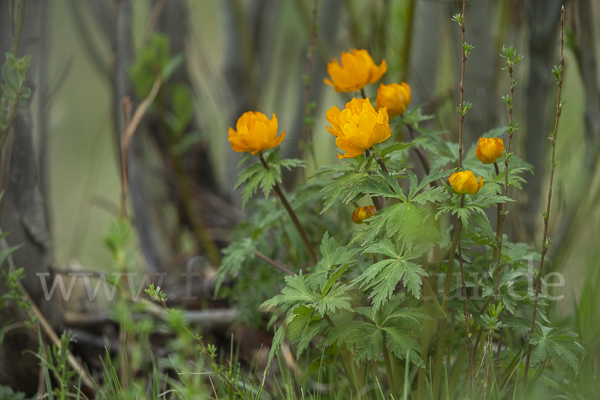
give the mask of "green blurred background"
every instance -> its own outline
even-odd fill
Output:
[[[48,3],[47,27],[48,81],[55,88],[49,104],[48,125],[49,188],[55,260],[59,268],[79,264],[86,269],[107,270],[111,268],[110,254],[102,242],[109,223],[118,214],[119,194],[119,172],[112,116],[111,82],[94,64],[80,25],[87,25],[87,38],[107,65],[111,64],[112,51],[90,4],[82,1],[80,16],[73,12],[73,0],[53,0]],[[320,17],[335,20],[334,37],[321,37],[324,27],[320,27],[318,49],[313,62],[322,66],[343,51],[364,45],[376,53],[376,62],[385,57],[390,65],[384,81],[393,82],[404,76],[413,89],[413,105],[436,102],[429,110],[436,113],[436,129],[448,130],[450,138],[456,135],[458,123],[454,110],[458,75],[456,36],[459,28],[449,20],[454,3],[400,0],[390,1],[338,1],[338,16],[325,15],[326,0],[322,0],[319,9]],[[567,43],[565,80],[563,96],[567,103],[560,125],[557,158],[559,162],[555,184],[555,209],[550,230],[558,229],[561,218],[566,212],[573,221],[554,254],[554,266],[566,275],[566,286],[560,290],[571,300],[564,300],[565,311],[572,309],[571,293],[580,294],[586,279],[598,279],[600,208],[600,177],[596,159],[591,169],[583,161],[586,148],[590,145],[584,135],[585,87],[571,43]],[[223,191],[231,190],[232,182],[230,176],[237,158],[227,144],[227,128],[233,124],[230,107],[233,92],[224,81],[228,34],[223,20],[224,5],[216,0],[187,1],[190,33],[186,41],[186,65],[192,78],[197,120],[207,141],[218,181]],[[230,1],[248,24],[254,7],[276,7],[275,16],[264,16],[271,21],[258,26],[270,54],[260,60],[268,65],[268,73],[258,72],[253,82],[256,93],[253,103],[265,114],[277,113],[280,130],[298,129],[296,115],[298,104],[303,102],[302,76],[305,72],[305,54],[309,46],[311,1],[283,1],[276,4],[266,1]],[[526,148],[527,114],[525,91],[528,81],[528,51],[533,11],[518,1],[485,1],[491,14],[491,45],[501,44],[514,45],[526,58],[516,69],[516,120],[521,124],[516,136],[515,152],[541,152],[548,166],[548,147]],[[319,163],[335,162],[335,146],[326,129],[325,110],[334,105],[342,107],[348,97],[337,93],[317,79],[312,84],[324,86],[317,102],[314,132]],[[507,92],[507,77],[500,70],[503,63],[495,56],[494,91],[469,100],[475,103],[471,113],[477,113],[480,105],[493,100],[496,126],[506,125],[507,117],[499,97]],[[155,2],[136,0],[132,4],[132,28],[135,50],[140,48]],[[419,56],[432,50],[424,46],[435,40],[435,71],[433,89],[423,90],[423,77],[419,77]],[[572,40],[578,21],[571,6],[567,24],[568,40]],[[548,168],[534,171],[542,183],[541,198],[545,198]],[[385,17],[385,46],[378,45],[378,21]],[[555,89],[551,88],[547,102],[547,119],[551,124]],[[486,66],[474,60],[467,71],[466,87],[474,80],[469,73]],[[537,233],[531,238],[538,249],[542,217],[537,213]],[[593,6],[593,21],[600,21],[600,8],[596,2]],[[289,138],[284,145],[288,150],[297,146],[297,139]],[[600,32],[594,32],[595,54],[599,52]],[[251,49],[245,48],[239,57],[251,57]],[[520,237],[516,224],[510,231],[515,239]],[[374,96],[376,85],[367,88],[368,96]],[[116,3],[104,2],[106,9],[114,10]],[[470,20],[467,10],[467,24],[478,24],[476,17]],[[552,65],[547,65],[548,72],[559,60],[556,53]],[[435,6],[443,8],[429,16]],[[473,138],[484,132],[472,132]],[[491,52],[497,54],[500,50],[493,47]],[[252,68],[261,69],[258,61]]]

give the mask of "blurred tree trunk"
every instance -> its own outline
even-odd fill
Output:
[[[584,85],[585,97],[585,116],[584,114],[586,148],[585,161],[584,165],[587,172],[591,174],[596,167],[598,154],[600,150],[600,96],[598,90],[597,61],[595,51],[595,47],[593,19],[593,9],[591,0],[580,0],[576,3],[575,30],[575,47],[574,49],[578,68]]]
[[[595,46],[593,20],[593,8],[590,0],[581,0],[575,3],[574,17],[569,19],[574,23],[573,31],[574,35],[573,48],[578,70],[582,79],[585,99],[584,125],[585,129],[585,155],[583,165],[582,190],[570,194],[569,205],[561,214],[560,221],[553,237],[553,242],[564,246],[554,246],[550,248],[549,253],[551,259],[566,246],[566,242],[576,219],[576,216],[588,194],[587,188],[591,181],[598,166],[597,160],[600,155],[600,98],[597,73],[598,73]]]
[[[433,99],[437,85],[438,66],[440,58],[440,53],[441,29],[444,25],[443,18],[445,16],[443,4],[436,2],[422,1],[418,1],[416,5],[413,40],[409,62],[408,81],[411,86],[411,90],[412,104],[421,104]]]
[[[255,0],[247,2],[247,7],[243,7],[239,0],[223,0],[219,2],[225,41],[225,59],[223,65],[223,71],[228,91],[226,95],[227,102],[230,106],[227,115],[228,126],[235,126],[236,121],[243,113],[251,110],[255,111],[258,107],[258,99],[254,88],[255,86],[253,71],[256,58],[252,58],[257,41],[256,37],[261,28],[256,21],[262,15],[259,11],[264,8],[257,6],[262,0]],[[241,205],[241,199],[233,189],[237,180],[237,166],[239,159],[239,154],[229,150],[229,144],[225,145],[226,171],[224,189],[226,195],[236,204]],[[250,10],[254,10],[251,15],[247,15]],[[255,26],[257,30],[249,29]]]
[[[138,132],[132,141],[129,151],[129,191],[128,196],[133,212],[133,218],[140,246],[150,272],[158,272],[163,262],[160,244],[165,242],[160,240],[157,227],[151,212],[152,208],[148,193],[143,181],[144,161],[143,132]],[[112,71],[113,93],[113,114],[115,130],[118,136],[120,145],[120,138],[123,131],[122,109],[121,102],[125,97],[133,98],[130,80],[130,69],[134,60],[132,30],[132,4],[130,0],[118,0],[114,1],[115,9],[114,31],[111,37],[111,45],[114,55],[114,67]]]
[[[13,133],[3,147],[0,163],[7,178],[3,202],[1,226],[3,232],[11,232],[1,247],[20,245],[24,246],[12,254],[12,260],[15,268],[24,268],[26,275],[22,283],[52,327],[59,328],[62,320],[62,310],[57,295],[45,298],[40,279],[45,279],[48,289],[52,286],[53,279],[52,266],[52,244],[48,221],[45,193],[42,183],[46,165],[38,164],[45,161],[45,148],[36,150],[34,144],[34,131],[45,132],[44,103],[46,65],[43,48],[46,2],[28,1],[19,55],[32,55],[26,85],[32,89],[31,102],[36,106],[21,109],[15,120]],[[17,327],[7,333],[0,348],[0,383],[31,395],[37,391],[39,360],[31,354],[23,354],[25,350],[38,351],[38,337],[24,327]],[[4,1],[0,3],[0,46],[2,53],[11,51],[14,29],[8,2]],[[6,304],[0,311],[0,326],[10,321],[22,321],[25,316],[16,304]],[[0,281],[0,295],[8,291],[3,277]],[[2,268],[2,274],[8,271],[8,261]]]
[[[529,197],[523,204],[521,209],[523,212],[520,219],[523,223],[525,238],[531,241],[541,219],[539,215],[540,199],[546,196],[542,192],[546,164],[547,134],[552,130],[551,125],[553,121],[551,117],[555,112],[552,105],[556,100],[549,97],[550,89],[554,84],[554,79],[551,68],[558,63],[555,58],[556,48],[559,42],[558,25],[562,0],[530,0],[527,4],[527,12],[529,28],[529,47],[527,57],[529,64],[525,103],[527,113],[525,147],[525,160],[533,166],[535,174],[529,177],[525,190]]]
[[[337,36],[340,18],[341,0],[329,0],[319,2],[319,8],[317,16],[318,29],[316,46],[312,60],[312,66],[309,89],[308,102],[319,103],[324,89],[330,87],[323,84],[323,80],[327,77],[327,63],[331,61],[328,57],[327,50],[332,48]],[[287,158],[300,158],[301,153],[300,146],[304,122],[304,92],[305,88],[303,79],[299,79],[296,106],[292,124],[287,131],[286,139],[288,143],[283,148],[283,156]],[[296,4],[310,11],[305,19],[308,25],[305,30],[307,37],[305,44],[300,46],[302,56],[299,58],[301,66],[299,70],[305,76],[308,59],[308,50],[311,38],[312,8],[312,2]],[[298,169],[283,170],[284,185],[289,188],[293,185]],[[307,162],[312,162],[309,152],[306,151]],[[316,127],[317,133],[320,128]]]
[[[230,228],[238,219],[238,213],[233,212],[218,190],[206,140],[196,143],[182,156],[172,154],[173,136],[160,113],[156,111],[147,113],[139,127],[130,147],[129,166],[129,196],[138,238],[150,272],[159,272],[174,259],[181,255],[181,234],[187,231],[196,238],[200,249],[206,252],[206,244],[200,237],[202,231],[208,234],[210,241],[215,242],[209,233],[212,228]],[[115,0],[115,32],[111,37],[115,60],[112,78],[113,84],[113,105],[115,128],[119,134],[123,132],[121,102],[124,97],[136,98],[131,87],[130,70],[135,58],[132,31],[132,4],[130,0]],[[187,4],[181,1],[158,1],[151,2],[151,9],[159,18],[155,21],[149,20],[147,28],[153,31],[164,33],[169,39],[171,57],[186,52],[186,42],[190,35]],[[182,85],[191,89],[192,85],[189,73],[184,62],[162,86],[163,98],[168,99],[166,86]],[[200,121],[196,117],[185,130],[184,135],[203,131]],[[218,264],[217,258],[208,256],[213,264]],[[166,100],[165,108],[172,105]],[[142,100],[136,99],[134,104]]]

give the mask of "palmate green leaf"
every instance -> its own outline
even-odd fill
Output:
[[[321,317],[317,316],[312,308],[305,306],[301,306],[294,309],[286,319],[286,323],[288,330],[288,335],[289,339],[292,343],[297,345],[297,357],[299,358],[303,352],[309,345],[311,341],[319,332],[324,321]]]
[[[396,179],[389,177],[385,177],[377,175],[369,175],[361,184],[357,186],[356,190],[371,197],[380,196],[391,198],[397,198],[405,202],[406,198],[396,180]]]
[[[448,131],[437,131],[421,127],[419,129],[420,135],[415,138],[413,142],[417,146],[428,152],[431,170],[437,170],[448,164],[455,164],[458,158],[458,143],[452,143],[445,140],[442,135],[448,134]]]
[[[260,187],[266,199],[275,185],[282,182],[281,173],[281,168],[283,167],[289,170],[294,167],[304,166],[304,162],[297,159],[281,159],[281,150],[278,148],[269,152],[263,152],[270,169],[265,169],[262,163],[254,163],[246,167],[239,175],[238,181],[236,183],[235,190],[243,186],[242,193],[242,205],[244,208],[248,201],[256,192]]]
[[[332,341],[340,345],[344,343],[354,347],[353,355],[355,360],[359,361],[367,359],[378,359],[380,355],[384,338],[382,330],[376,326],[368,322],[356,321],[350,321],[342,325],[337,324],[328,334],[327,339]]]
[[[230,275],[234,277],[238,275],[244,262],[251,259],[254,259],[255,243],[249,238],[242,238],[231,243],[228,247],[223,250],[224,257],[216,275],[216,291],[217,293],[226,276]]]
[[[362,231],[358,233],[354,240],[362,239],[366,243],[372,243],[381,231],[385,228],[386,237],[394,237],[399,241],[405,241],[410,242],[423,233],[425,226],[424,222],[426,219],[422,214],[422,210],[414,205],[406,203],[398,203],[387,207],[377,212],[374,217],[370,217],[368,226]]]
[[[447,199],[446,203],[440,206],[438,211],[435,216],[435,219],[438,219],[440,215],[448,212],[459,217],[464,227],[471,232],[475,232],[485,237],[489,240],[493,240],[494,234],[487,216],[484,209],[496,204],[515,201],[508,197],[488,193],[486,194],[471,196],[466,196],[466,204],[462,209],[460,206],[460,196],[456,195],[452,199]]]
[[[523,296],[524,298],[528,283],[527,278],[519,273],[504,268],[498,284],[499,299],[510,314],[515,314],[518,304],[518,296]],[[482,284],[482,295],[485,297],[495,295],[495,283],[494,279],[487,279]],[[496,264],[494,262],[494,269]]]
[[[392,253],[388,252],[389,259],[382,260],[372,265],[360,276],[353,281],[353,283],[361,283],[360,290],[372,289],[371,295],[368,297],[372,298],[374,313],[393,295],[396,286],[401,280],[406,287],[416,298],[420,297],[421,276],[426,274],[425,270],[418,264],[410,261],[418,258],[433,246],[433,243],[419,243],[410,249],[402,245]],[[375,249],[386,249],[386,251],[393,247],[389,238],[383,238],[381,242],[367,247],[364,252],[371,252]]]
[[[385,331],[386,341],[388,347],[393,354],[400,359],[405,359],[408,353],[409,361],[425,369],[425,364],[419,355],[421,348],[417,341],[412,337],[409,332],[400,327],[385,327],[381,329]]]
[[[577,355],[581,355],[585,353],[585,349],[576,341],[578,335],[565,329],[556,330],[551,327],[540,326],[540,329],[535,332],[529,342],[534,345],[531,354],[531,361],[533,365],[548,359],[554,360],[555,362],[564,361],[577,373],[579,368],[579,359]]]
[[[351,287],[351,285],[344,285],[339,282],[335,282],[327,291],[323,293],[321,300],[314,303],[315,310],[322,316],[327,312],[332,313],[342,309],[348,310],[352,310],[350,302],[352,299],[347,292]]]
[[[396,142],[385,148],[380,152],[380,156],[382,159],[389,154],[390,154],[397,151],[401,151],[412,146],[415,143],[409,142],[410,143],[402,142]],[[379,146],[373,146],[377,148]]]
[[[325,233],[320,247],[321,253],[321,259],[318,263],[328,267],[329,268],[332,266],[350,263],[357,251],[346,246],[339,245],[334,238],[330,237],[328,233]]]
[[[506,196],[496,195],[482,195],[478,196],[471,197],[469,203],[468,201],[468,206],[472,207],[487,208],[493,205],[510,202],[515,202],[515,200],[510,198]]]
[[[242,193],[242,206],[244,207],[250,198],[255,194],[265,175],[267,174],[271,175],[274,171],[268,171],[259,163],[254,163],[245,168],[239,175],[238,180],[234,188],[237,189],[243,186]],[[272,176],[273,182],[276,178]],[[263,187],[265,187],[263,183]]]
[[[433,202],[437,203],[445,201],[448,197],[448,194],[444,187],[439,187],[435,188],[432,188],[425,191],[416,195],[416,196],[411,199],[411,201],[420,204],[425,204],[428,202]]]
[[[356,198],[358,194],[357,187],[367,179],[369,175],[367,172],[354,170],[356,169],[347,165],[342,168],[331,168],[332,166],[322,167],[316,174],[323,176],[330,175],[332,180],[321,190],[322,195],[325,202],[321,214],[338,202],[347,204]]]
[[[299,303],[314,310],[322,317],[327,312],[335,313],[339,309],[351,310],[350,302],[351,298],[346,292],[350,289],[352,285],[344,285],[340,283],[335,283],[328,291],[321,294],[316,293],[310,289],[301,271],[299,275],[290,276],[286,276],[285,280],[287,285],[282,289],[281,294],[274,297],[264,302],[262,306],[269,307],[276,307],[283,304],[292,305]]]
[[[325,293],[333,284],[340,277],[350,264],[354,262],[353,259],[358,250],[347,246],[338,245],[334,238],[330,237],[328,233],[325,233],[320,246],[321,254],[321,258],[311,274],[306,276],[306,280],[309,287],[314,290],[318,287]],[[341,265],[342,267],[336,268]]]
[[[418,127],[418,123],[433,119],[435,115],[422,115],[422,106],[417,106],[419,107],[412,108],[408,110],[403,114],[402,113],[401,119],[402,123],[409,125],[413,125],[414,127]]]
[[[382,254],[394,258],[398,256],[397,246],[392,243],[390,239],[387,237],[370,245],[365,248],[364,252],[371,253]]]
[[[319,298],[307,285],[301,271],[299,275],[289,276],[285,276],[286,287],[282,289],[281,294],[274,297],[264,302],[262,306],[271,307],[276,307],[282,304],[300,302],[311,303]]]
[[[477,232],[479,235],[487,239],[489,244],[490,240],[492,245],[495,239],[495,234],[492,227],[486,214],[482,215],[478,213],[473,213],[475,214],[471,214],[471,220],[475,226],[476,226],[480,229]]]
[[[414,307],[406,307],[401,305],[404,301],[406,297],[406,293],[400,293],[393,296],[383,305],[377,311],[372,307],[356,307],[352,310],[356,313],[364,316],[371,320],[376,326],[398,326],[401,321],[408,320],[418,323],[423,320],[427,319],[431,320],[433,319]]]
[[[412,172],[408,170],[409,180],[409,201],[416,201],[414,199],[418,192],[424,188],[424,187],[432,182],[450,175],[452,171],[439,170],[428,175],[419,183],[416,175]],[[434,189],[430,189],[429,191]]]
[[[521,333],[525,334],[529,334],[531,327],[531,320],[525,318],[508,315],[504,315],[503,322],[505,326],[516,330]]]
[[[328,334],[327,339],[340,345],[344,343],[350,346],[354,346],[353,358],[358,361],[378,359],[383,348],[384,339],[391,352],[399,358],[404,359],[408,352],[410,361],[420,366],[425,367],[419,355],[421,350],[420,346],[415,339],[411,337],[411,332],[406,330],[401,327],[382,327],[369,322],[354,320],[341,324],[337,324]]]

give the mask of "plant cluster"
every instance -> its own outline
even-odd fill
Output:
[[[238,133],[230,128],[229,135],[234,151],[251,153],[242,159],[241,164],[254,154],[259,160],[242,170],[238,183],[250,216],[236,231],[218,273],[219,285],[229,276],[234,279],[233,297],[255,322],[257,296],[264,299],[260,309],[273,315],[268,324],[276,329],[269,360],[278,355],[282,344],[291,343],[299,361],[305,362],[304,379],[321,380],[333,374],[348,385],[342,387],[360,398],[407,398],[409,392],[416,398],[499,398],[531,390],[548,370],[560,377],[565,371],[553,366],[565,364],[576,372],[583,352],[573,333],[553,327],[543,310],[547,303],[540,294],[541,271],[532,276],[529,263],[544,257],[525,244],[510,242],[503,231],[509,188],[522,189],[523,173],[531,168],[509,150],[517,125],[513,120],[514,66],[523,58],[511,47],[501,49],[510,81],[510,94],[504,98],[510,117],[509,125],[483,134],[478,143],[463,152],[462,127],[472,103],[463,100],[466,60],[474,47],[464,42],[465,13],[454,16],[463,33],[463,64],[458,111],[460,120],[458,144],[447,141],[442,132],[425,129],[422,124],[433,117],[422,114],[420,106],[409,109],[411,87],[405,82],[381,85],[374,103],[366,96],[365,87],[380,80],[388,67],[384,59],[378,67],[366,50],[353,50],[328,64],[330,79],[324,80],[338,92],[360,92],[342,110],[334,106],[327,111],[328,130],[335,138],[343,163],[322,166],[292,192],[283,193],[281,168],[305,167],[302,160],[282,159],[276,125],[271,124],[267,135],[265,115],[256,112],[258,123],[250,124],[245,113],[238,122]],[[421,133],[409,142],[401,141],[403,131]],[[485,211],[496,208],[498,217],[493,224]],[[260,186],[266,198],[250,200]],[[534,380],[527,379],[530,366],[537,371]],[[411,151],[418,153],[421,166],[412,161]],[[508,146],[500,137],[508,133]],[[351,222],[364,224],[353,228]]]
[[[576,389],[568,369],[577,372],[583,352],[574,333],[554,326],[546,314],[549,297],[543,274],[544,261],[550,242],[548,227],[559,118],[564,104],[560,97],[564,60],[553,70],[559,88],[555,128],[549,136],[552,146],[551,178],[541,254],[525,243],[511,242],[504,231],[510,189],[521,190],[528,164],[511,152],[511,141],[519,125],[513,120],[514,67],[523,59],[511,46],[500,49],[510,83],[510,94],[503,97],[509,116],[508,125],[483,134],[478,143],[466,148],[463,143],[463,124],[472,104],[463,99],[466,60],[474,47],[465,42],[466,22],[464,12],[453,17],[462,31],[462,65],[460,89],[458,143],[450,142],[445,133],[424,127],[433,116],[424,115],[420,106],[410,108],[411,88],[407,82],[380,84],[375,97],[368,98],[366,87],[382,80],[388,68],[385,59],[377,65],[367,50],[354,49],[328,64],[329,79],[324,81],[338,92],[357,94],[342,107],[332,106],[325,115],[329,125],[317,128],[309,115],[314,106],[305,104],[306,132],[300,147],[313,150],[312,130],[330,131],[339,150],[340,163],[319,166],[292,191],[282,187],[282,169],[305,168],[306,160],[282,158],[280,145],[285,139],[285,130],[280,134],[276,114],[270,119],[260,111],[247,111],[227,133],[233,150],[244,154],[237,186],[249,217],[234,230],[221,262],[200,221],[193,222],[195,232],[217,269],[216,286],[238,304],[240,322],[253,326],[265,325],[274,334],[265,371],[243,369],[232,347],[229,359],[188,326],[183,312],[168,307],[168,296],[152,283],[145,293],[157,304],[133,299],[124,282],[110,282],[118,290],[110,315],[120,328],[116,359],[108,349],[103,360],[103,382],[91,382],[98,398],[120,399],[157,398],[347,399],[532,398],[538,389],[549,387],[562,394]],[[169,133],[168,148],[180,168],[180,156],[199,137],[183,135],[192,117],[192,96],[187,88],[169,83],[169,77],[182,62],[181,56],[170,57],[166,37],[153,36],[131,71],[135,89],[146,102],[145,107],[154,107]],[[71,335],[65,334],[46,347],[41,338],[38,354],[44,371],[46,398],[85,398],[85,394],[72,388],[72,381],[86,377],[68,351]],[[12,122],[11,114],[30,94],[23,85],[28,59],[6,55],[0,128],[3,133]],[[133,233],[125,212],[127,172],[124,167],[122,217],[112,225],[105,239],[117,270],[124,274],[137,267],[135,256],[127,249]],[[6,278],[11,290],[0,302],[14,301],[28,313],[27,327],[37,331],[39,320],[30,314],[33,305],[19,282],[24,270],[10,270]],[[167,355],[154,356],[151,334],[168,331]],[[16,248],[0,251],[0,265]],[[0,386],[0,395],[23,398]],[[136,129],[124,127],[128,141]],[[531,262],[539,261],[539,269],[532,274]],[[182,174],[179,184],[188,192],[186,181]],[[0,342],[9,327],[0,327]],[[192,207],[188,195],[185,207]]]

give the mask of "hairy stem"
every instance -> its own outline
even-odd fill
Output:
[[[26,11],[26,0],[20,0],[17,13],[17,22],[15,34],[13,40],[11,49],[11,53],[16,57],[17,57],[19,49],[22,31],[23,29]]]
[[[459,222],[458,233],[458,248],[462,287],[462,293],[463,299],[465,324],[467,337],[467,346],[469,357],[469,397],[473,398],[475,378],[474,373],[474,358],[470,330],[470,315],[468,311],[466,292],[466,284],[462,256],[461,235],[462,225],[458,217]],[[464,122],[466,111],[464,108],[464,85],[467,56],[465,36],[466,26],[466,0],[462,0],[463,9],[462,10],[462,16],[460,25],[462,42],[461,43],[462,58],[461,73],[461,81],[459,87],[461,113],[460,111],[459,134],[459,147],[458,170],[462,170],[463,144],[463,134]],[[464,200],[464,193],[461,197],[460,207],[464,208],[465,198]]]
[[[466,19],[465,15],[466,5],[466,0],[462,0],[463,6],[461,29],[462,41],[461,47],[462,51],[462,60],[461,77],[461,81],[459,86],[460,106],[462,111],[464,105],[464,86],[465,74],[467,55],[465,48],[465,39]],[[463,128],[465,113],[461,111],[460,115],[459,136],[459,148],[458,167],[459,171],[462,167],[463,149]]]
[[[509,122],[508,129],[508,141],[505,149],[506,153],[504,160],[505,172],[503,192],[503,196],[507,196],[509,182],[508,182],[511,145],[514,131],[513,120],[513,106],[515,82],[513,79],[513,69],[514,65],[512,60],[507,60],[506,68],[509,76],[510,90],[508,105]],[[495,255],[496,266],[495,277],[495,300],[497,306],[499,299],[499,283],[503,265],[501,261],[503,238],[503,234],[506,216],[506,203],[500,203],[498,207],[497,228],[495,242],[496,242]],[[497,361],[499,360],[501,351],[502,329],[500,327],[498,342]],[[499,173],[498,163],[494,162],[497,176]],[[500,321],[503,321],[503,310],[500,315]],[[491,361],[489,357],[488,363]]]
[[[553,182],[556,163],[555,159],[556,147],[556,141],[557,137],[559,120],[561,115],[563,105],[561,101],[561,94],[563,78],[564,62],[564,27],[565,11],[564,6],[561,9],[561,51],[559,73],[557,77],[557,83],[558,87],[556,109],[555,123],[553,132],[550,137],[551,146],[552,146],[550,181],[547,200],[547,207],[544,216],[544,232],[542,242],[542,251],[536,283],[536,289],[530,334],[533,335],[535,331],[535,325],[537,313],[539,293],[541,284],[541,280],[545,258],[549,245],[548,229],[553,189]],[[527,379],[533,345],[529,342],[524,373],[524,385],[527,385]]]

